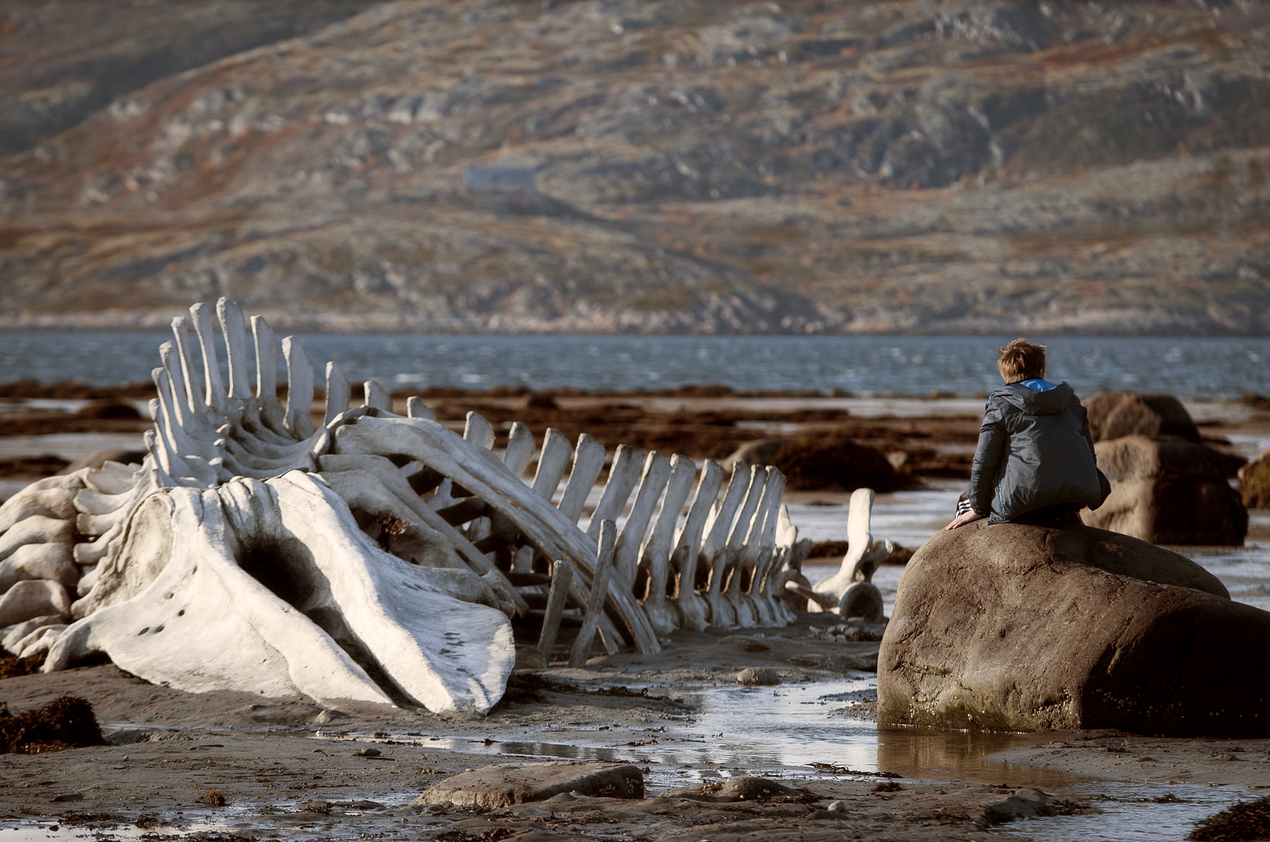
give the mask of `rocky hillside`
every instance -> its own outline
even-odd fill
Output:
[[[283,328],[540,331],[1270,333],[1270,2],[1097,3],[1006,0],[726,3],[709,0],[604,0],[508,3],[491,0],[208,0],[198,3],[98,2],[36,0],[0,7],[0,118],[0,327],[161,325],[191,302],[228,294]],[[515,165],[536,171],[536,191],[491,191],[468,186],[469,165]]]

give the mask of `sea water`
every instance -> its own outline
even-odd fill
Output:
[[[329,360],[338,362],[351,383],[373,379],[390,389],[441,386],[477,389],[518,385],[534,390],[573,388],[592,390],[672,389],[684,385],[720,384],[745,392],[804,391],[872,396],[984,395],[999,383],[993,362],[1004,337],[899,337],[491,335],[303,334],[296,336],[319,367]],[[1109,389],[1168,392],[1184,399],[1234,398],[1250,393],[1270,395],[1270,338],[1050,337],[1030,337],[1049,346],[1050,379],[1068,380],[1082,396]],[[172,336],[165,332],[0,331],[0,383],[26,378],[42,382],[74,380],[100,386],[147,381],[159,362],[158,345]]]

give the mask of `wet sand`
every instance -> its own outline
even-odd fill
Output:
[[[425,711],[361,705],[324,709],[304,699],[271,699],[240,693],[190,694],[147,684],[108,664],[0,680],[0,699],[15,711],[40,706],[67,692],[90,700],[112,745],[37,755],[0,755],[0,827],[25,829],[2,838],[119,838],[197,832],[204,838],[681,839],[941,839],[1028,838],[1028,812],[1067,814],[1101,809],[1087,785],[1090,778],[1143,783],[1164,795],[1185,785],[1227,785],[1251,800],[1270,784],[1270,740],[1179,740],[1100,732],[999,735],[877,733],[869,661],[876,657],[877,641],[846,642],[833,636],[836,618],[808,614],[787,628],[675,634],[660,654],[599,656],[583,668],[535,668],[528,658],[514,674],[505,699],[484,719],[445,718]],[[931,403],[932,413],[848,399],[689,394],[611,396],[488,394],[428,398],[442,418],[458,422],[469,408],[499,424],[503,412],[536,430],[575,424],[611,446],[620,443],[720,457],[719,430],[754,439],[832,425],[893,452],[916,452],[935,476],[954,478],[973,446],[978,424],[976,401]],[[460,771],[509,760],[631,760],[643,768],[647,795],[641,802],[573,795],[489,812],[410,803],[429,786]],[[50,404],[8,403],[3,418],[23,417],[24,448],[55,433],[86,436],[78,411],[90,397],[45,395]],[[1205,435],[1227,437],[1237,449],[1270,436],[1270,413],[1241,403],[1214,411]],[[741,775],[764,776],[799,791],[770,800],[720,801],[718,782]],[[787,750],[764,753],[762,711],[784,699],[814,724],[781,732]],[[809,765],[802,741],[841,738],[842,760]],[[749,667],[772,669],[780,684],[743,689],[736,676]],[[19,486],[49,467],[0,463],[1,478]],[[111,431],[124,446],[147,422],[109,419],[136,429]],[[815,495],[832,503],[838,492]]]

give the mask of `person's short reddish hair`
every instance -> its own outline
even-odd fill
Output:
[[[1002,378],[1007,384],[1019,382],[1030,379],[1043,377],[1046,369],[1046,346],[1032,343],[1023,338],[1019,338],[999,349],[998,367]]]

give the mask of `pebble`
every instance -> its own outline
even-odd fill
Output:
[[[765,667],[750,667],[740,671],[737,675],[737,683],[746,686],[772,686],[781,684],[780,676],[773,670]]]

